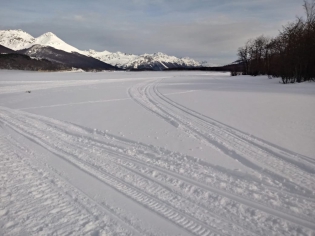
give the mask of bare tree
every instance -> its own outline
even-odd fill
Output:
[[[240,47],[238,50],[238,55],[239,59],[243,65],[243,74],[247,75],[249,74],[250,64],[251,59],[250,56],[250,50],[251,40],[248,40],[244,47]]]
[[[238,56],[244,67],[244,74],[254,75],[265,74],[271,78],[274,77],[281,77],[284,84],[285,83],[289,83],[300,82],[310,80],[315,80],[315,0],[311,2],[304,0],[304,7],[307,19],[299,18],[283,27],[278,36],[272,39],[266,37],[262,35],[246,42],[245,46],[238,49]]]
[[[315,20],[315,0],[312,0],[312,2],[307,2],[309,1],[304,0],[304,2],[303,6],[306,13],[307,18],[307,22],[314,22]]]

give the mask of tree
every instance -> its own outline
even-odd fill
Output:
[[[250,57],[249,50],[251,42],[250,39],[245,45],[244,47],[240,47],[238,50],[238,55],[239,59],[242,63],[243,65],[243,73],[244,75],[248,75],[249,74],[250,64]]]
[[[310,80],[315,80],[315,0],[311,2],[304,0],[304,4],[303,4],[307,19],[299,18],[283,27],[278,36],[272,39],[264,36],[263,35],[247,41],[244,47],[240,47],[238,50],[238,56],[243,66],[243,73],[250,75],[262,75],[266,74],[269,78],[281,76],[283,83],[289,83],[300,82]]]

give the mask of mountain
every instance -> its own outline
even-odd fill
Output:
[[[57,62],[53,62],[45,59],[31,58],[32,57],[26,55],[22,55],[19,53],[13,50],[8,48],[1,45],[0,46],[0,69],[24,70],[43,71],[56,71],[69,70],[73,69],[71,67]]]
[[[174,56],[170,56],[160,52],[152,54],[145,54],[139,55],[122,53],[122,52],[111,53],[107,51],[101,52],[97,52],[93,50],[83,51],[81,52],[89,56],[94,57],[102,61],[112,65],[123,69],[138,70],[162,70],[170,68],[175,68],[182,67],[180,68],[202,67],[201,63],[187,57],[183,58],[178,58]]]
[[[15,50],[19,50],[29,48],[35,45],[47,46],[70,53],[75,52],[90,57],[94,58],[103,62],[123,69],[138,70],[161,70],[175,68],[188,68],[201,67],[205,65],[205,62],[201,63],[192,59],[187,57],[183,58],[179,58],[161,53],[147,54],[138,55],[119,52],[114,53],[107,51],[98,52],[93,50],[82,51],[68,44],[59,38],[54,34],[50,32],[44,34],[36,38],[21,30],[2,30],[0,33],[0,44],[8,48]]]
[[[15,52],[15,51],[1,45],[0,46],[0,54],[16,53]]]
[[[15,70],[24,70],[45,71],[54,71],[71,70],[72,68],[66,65],[57,62],[53,62],[48,60],[35,58],[32,58],[26,55],[22,55],[19,53],[13,50],[8,48],[1,45],[0,46],[0,69]]]
[[[22,70],[43,71],[56,71],[71,70],[71,67],[69,67],[65,65],[43,59],[36,59],[29,57],[30,56],[14,53],[11,53],[7,54],[0,54],[0,69],[18,70]]]
[[[85,55],[93,57],[104,62],[123,69],[127,69],[126,65],[127,65],[129,61],[134,60],[139,57],[139,56],[131,54],[128,54],[120,52],[112,53],[107,51],[99,52],[92,50],[88,50],[90,51],[82,51],[81,53],[85,54]]]
[[[197,62],[189,58],[181,58],[181,59],[173,56],[169,56],[160,52],[159,53],[149,54],[145,54],[141,55],[133,60],[130,61],[124,66],[128,69],[151,70],[149,69],[156,70],[162,70],[172,68],[179,68],[177,67],[185,68],[189,68],[199,66],[201,65]]]
[[[29,48],[16,51],[19,53],[38,58],[50,60],[50,61],[60,63],[70,67],[80,68],[84,70],[114,70],[118,68],[112,66],[94,58],[86,56],[76,52],[68,52],[61,50],[55,48],[50,46],[34,45]]]
[[[27,48],[33,45],[35,38],[33,37],[29,34],[21,30],[3,30],[1,31],[0,32],[0,45],[4,46],[13,50],[18,50],[22,49]]]
[[[0,44],[4,46],[13,50],[18,50],[25,49],[38,44],[44,46],[50,46],[54,48],[68,52],[80,52],[80,50],[66,43],[54,34],[50,32],[44,34],[36,38],[35,38],[29,34],[21,30],[4,30],[0,31]]]
[[[66,43],[54,34],[50,32],[49,32],[42,35],[35,39],[34,45],[38,44],[39,45],[48,46],[52,47],[56,49],[62,50],[66,52],[79,52],[80,54],[80,50]]]

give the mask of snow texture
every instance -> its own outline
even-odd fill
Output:
[[[1,178],[0,235],[227,235],[315,235],[315,169],[314,146],[315,136],[314,117],[315,87],[313,83],[282,85],[263,76],[253,78],[244,76],[230,78],[226,73],[176,72],[143,72],[133,73],[123,72],[81,73],[69,72],[47,73],[11,71],[0,71],[0,174]]]

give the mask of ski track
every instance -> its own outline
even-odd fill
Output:
[[[188,136],[193,137],[204,143],[214,148],[239,161],[243,164],[257,171],[265,172],[282,182],[284,180],[290,184],[293,184],[292,188],[298,187],[302,188],[302,192],[306,192],[313,195],[315,190],[315,166],[313,160],[309,158],[287,152],[283,149],[278,148],[251,136],[202,115],[176,103],[160,93],[157,88],[157,81],[141,83],[136,87],[130,89],[129,94],[133,99],[148,110],[154,113],[172,125],[186,132]],[[280,171],[281,175],[276,173]]]
[[[208,145],[232,158],[237,160],[254,171],[259,174],[260,179],[265,178],[269,186],[272,182],[273,187],[268,189],[282,194],[286,194],[303,198],[305,197],[311,201],[314,201],[315,177],[314,175],[315,171],[314,159],[294,153],[240,131],[185,107],[173,101],[158,91],[158,86],[160,79],[141,83],[134,87],[130,88],[128,92],[130,96],[140,105],[172,125],[186,133],[189,137],[194,138],[206,145]],[[248,195],[246,192],[240,191],[245,199]],[[295,208],[291,207],[292,212],[288,214],[294,214]],[[271,207],[277,208],[277,204]],[[309,211],[305,214],[310,216]],[[260,197],[254,200],[261,200]]]
[[[1,189],[0,232],[3,235],[66,235],[70,233],[78,235],[100,235],[103,233],[107,235],[115,235],[119,234],[130,235],[132,231],[127,231],[113,219],[108,217],[108,212],[114,212],[116,210],[109,207],[101,207],[93,202],[83,194],[79,192],[71,186],[60,179],[50,167],[50,173],[37,164],[42,160],[35,157],[31,151],[26,149],[8,135],[0,135],[0,157],[1,167],[0,171],[2,179]],[[48,168],[47,163],[44,168]]]
[[[128,93],[132,99],[147,110],[188,135],[240,162],[253,170],[249,173],[226,169],[196,158],[155,146],[133,141],[98,130],[28,113],[23,111],[0,107],[0,174],[1,178],[0,233],[4,235],[29,234],[40,235],[157,235],[159,234],[130,214],[107,203],[93,198],[72,184],[63,173],[48,164],[43,157],[34,151],[30,151],[21,140],[26,139],[53,154],[56,158],[64,161],[101,183],[112,188],[124,197],[131,199],[139,206],[158,216],[191,235],[315,235],[315,175],[315,166],[314,159],[294,153],[233,128],[201,114],[175,102],[159,92],[158,87],[162,78],[156,78],[130,87]],[[24,86],[18,90],[24,91]]]

